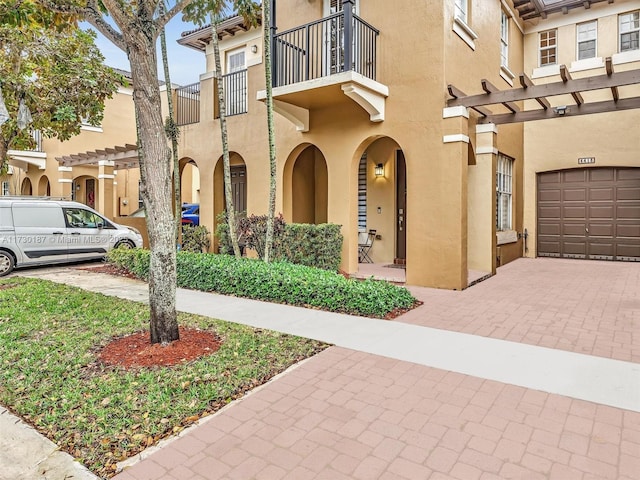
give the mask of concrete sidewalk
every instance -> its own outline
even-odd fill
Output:
[[[410,313],[409,322],[376,320],[179,289],[177,309],[321,340],[338,345],[313,358],[220,413],[117,477],[122,480],[142,479],[285,478],[375,479],[408,478],[483,478],[588,478],[637,479],[640,461],[640,366],[636,363],[428,327],[420,319],[432,318],[433,308],[428,303]],[[147,286],[142,282],[69,268],[22,271],[20,275],[38,277],[136,301],[147,301]],[[462,292],[434,292],[441,316],[460,317],[454,313],[466,300],[479,319],[505,292],[491,290],[491,279],[482,283],[483,294],[474,300],[473,288]],[[640,277],[629,276],[639,289],[627,284],[628,291],[640,291]],[[514,262],[510,275],[518,276],[518,262]]]

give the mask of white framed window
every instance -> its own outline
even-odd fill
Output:
[[[512,191],[513,173],[514,159],[503,154],[499,153],[497,159],[496,182],[496,227],[498,231],[512,230]]]
[[[636,50],[640,49],[640,10],[632,12],[619,15],[619,52]]]
[[[468,23],[468,0],[454,0],[454,14],[456,18],[464,22],[464,23]]]
[[[557,64],[557,30],[553,29],[539,33],[539,66],[553,65]]]
[[[501,14],[501,66],[508,68],[508,54],[509,32],[509,17],[502,9]]]
[[[1,192],[2,196],[6,196],[10,195],[10,182],[8,181],[2,181],[1,186]]]
[[[595,58],[597,53],[597,21],[592,21],[577,25],[577,60],[589,59],[590,58]]]

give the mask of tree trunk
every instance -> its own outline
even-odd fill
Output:
[[[263,27],[265,64],[266,98],[269,152],[270,178],[269,198],[265,246],[264,261],[269,262],[273,252],[275,207],[276,199],[276,174],[277,176],[276,164],[275,130],[273,116],[273,102],[272,83],[271,60],[271,4],[270,0],[262,1],[263,15]]]
[[[230,164],[226,117],[226,106],[221,69],[221,63],[217,32],[217,15],[211,14],[212,34],[212,42],[214,53],[217,89],[217,95],[219,110],[219,118],[221,134],[221,141],[223,153],[223,161],[224,183],[228,226],[234,254],[239,259],[241,256],[236,229],[237,228],[235,207],[233,201],[231,181]]]
[[[171,200],[171,154],[167,141],[162,118],[160,90],[158,82],[154,36],[134,29],[122,33],[127,36],[128,54],[131,68],[134,102],[138,121],[140,174],[141,174],[141,194],[146,212],[146,219],[151,251],[149,278],[150,326],[151,342],[164,344],[179,339],[177,316],[175,305],[176,289],[176,266],[175,231]]]
[[[172,90],[168,60],[165,28],[163,28],[160,35],[162,60],[167,97],[168,111],[168,119],[166,125],[166,130],[171,142],[171,147],[173,163],[173,187],[175,230],[175,238],[177,243],[179,238],[181,223],[181,202],[180,179],[177,138],[178,132],[173,103]],[[161,14],[164,13],[164,5],[161,1],[159,6]]]

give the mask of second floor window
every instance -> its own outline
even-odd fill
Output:
[[[459,19],[465,23],[468,23],[468,0],[455,0],[455,18]]]
[[[508,67],[508,48],[509,26],[509,17],[503,10],[501,13],[501,66]]]
[[[553,65],[557,64],[557,30],[554,29],[540,33],[540,45],[539,49],[540,53],[540,66]]]
[[[634,50],[638,50],[640,47],[640,11],[636,11],[628,13],[619,16],[620,51],[621,52]]]
[[[592,22],[577,24],[577,59],[580,60],[592,58],[596,58],[597,42],[597,21]]]
[[[498,154],[496,177],[496,226],[498,231],[512,230],[512,186],[513,168],[514,160],[506,155]]]

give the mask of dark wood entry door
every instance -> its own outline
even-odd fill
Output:
[[[231,174],[231,183],[233,202],[236,212],[246,212],[247,208],[246,172],[246,166],[242,165],[243,166],[233,166],[230,168]]]
[[[540,173],[538,177],[538,256],[625,261],[640,261],[640,168],[584,168],[580,169]]]
[[[396,243],[396,258],[395,263],[404,264],[406,261],[406,237],[407,225],[406,194],[407,190],[406,171],[406,164],[404,155],[401,150],[397,150],[396,155]]]

